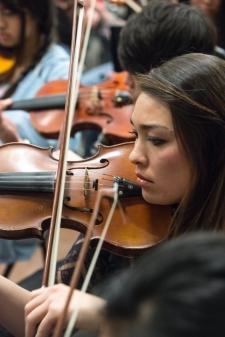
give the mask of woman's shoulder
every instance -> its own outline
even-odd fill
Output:
[[[52,81],[68,79],[69,65],[70,60],[68,51],[62,46],[53,42],[49,47],[34,68],[32,68],[20,82],[19,86],[18,86],[13,95],[14,99],[27,98],[33,97],[40,88],[45,84]]]
[[[64,60],[68,62],[70,57],[69,50],[65,47],[62,45],[58,43],[52,43],[48,48],[45,53],[42,59],[42,61],[50,61],[52,62],[58,60]]]
[[[46,51],[36,68],[37,71],[39,72],[40,76],[44,78],[46,82],[59,79],[66,79],[69,77],[68,76],[70,57],[68,50],[61,45],[60,44],[52,43]]]

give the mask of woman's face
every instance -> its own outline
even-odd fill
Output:
[[[175,136],[171,113],[169,107],[155,98],[150,97],[141,92],[136,102],[132,116],[131,122],[134,128],[134,132],[136,139],[134,147],[130,155],[131,162],[135,164],[138,184],[141,186],[144,199],[148,202],[154,204],[168,205],[172,204],[179,203],[187,192],[191,184],[192,178],[192,167],[185,152]]]
[[[6,8],[6,7],[1,4],[0,5],[0,45],[4,47],[11,48],[16,47],[20,41],[21,35],[21,31],[22,27],[21,26],[21,20],[19,15]]]
[[[191,0],[191,5],[197,6],[198,7],[208,16],[212,18],[216,17],[215,16],[218,12],[222,2],[222,0]]]

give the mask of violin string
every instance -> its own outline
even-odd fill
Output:
[[[104,92],[100,90],[100,91],[95,92],[83,93],[79,95],[79,98],[91,98],[89,97],[93,96],[93,98],[97,98],[96,97],[100,99],[108,98],[112,98],[112,96],[115,97],[121,93],[119,92],[128,92],[128,94],[130,93],[126,90],[111,90],[111,92]],[[113,94],[115,95],[112,95]]]
[[[84,173],[67,177],[66,178],[65,187],[64,191],[83,191],[84,189],[87,191],[93,191],[95,187],[90,187],[90,185],[94,185],[93,184],[96,179],[93,178],[86,182],[84,180]],[[101,187],[110,187],[114,184],[115,180],[114,181],[114,176],[109,174],[102,174],[98,179],[98,188]],[[49,186],[50,184],[50,188],[51,190],[51,183],[52,185],[52,190],[54,187],[54,182],[55,180],[50,181],[46,181],[46,179],[42,181],[40,180],[37,181],[38,187],[43,186],[41,187]],[[9,178],[2,181],[5,185],[9,184],[9,187],[11,187],[10,185],[20,184],[21,182],[25,182],[18,179],[9,179]],[[26,179],[26,183],[31,185],[35,188],[35,182],[29,174],[27,176],[31,179]],[[23,184],[22,190],[26,191],[29,190],[32,192],[30,188],[30,186],[27,186]],[[23,175],[23,178],[26,178],[26,176],[27,175]],[[122,183],[118,185],[122,187]],[[7,190],[7,186],[4,186],[6,190]],[[82,180],[80,180],[80,177],[82,177]],[[1,181],[0,180],[0,184],[1,186]],[[1,175],[0,173],[0,177],[1,179]],[[16,191],[16,186],[15,189]]]
[[[100,91],[94,92],[81,93],[79,96],[80,97],[88,96],[88,97],[93,94],[93,96],[97,94],[102,94],[106,97],[110,97],[111,95],[111,93],[116,93],[114,94],[119,93],[122,91],[123,93],[124,91],[127,92],[126,90],[111,90],[111,92],[109,90],[108,92],[99,90]]]
[[[66,183],[66,186],[85,186],[85,185],[87,186],[93,183],[91,182],[93,181],[87,182],[89,183],[81,182],[80,181],[78,182]],[[45,181],[43,182],[37,181],[39,182],[36,182],[38,184],[38,188],[40,186],[44,186],[55,185]],[[7,183],[8,185],[9,186],[13,184],[19,184],[22,182],[18,180],[16,181],[15,179],[12,183],[12,181],[4,181],[5,186]],[[35,182],[33,180],[30,180],[26,181],[26,182],[33,185],[32,187],[35,186]],[[98,186],[108,186],[105,183],[98,183]],[[23,185],[23,188],[27,188],[26,187],[30,189],[31,187],[32,186],[29,186]],[[110,183],[113,184],[113,181],[107,181],[109,187],[110,185],[111,187]],[[0,185],[2,189],[2,184],[0,181]]]
[[[81,177],[84,178],[84,173],[77,173],[79,174],[70,175],[66,177],[67,182],[68,181],[71,181],[72,179],[76,179]],[[109,180],[111,181],[115,177],[114,175],[106,174],[101,174],[97,179]],[[20,172],[22,177],[24,178],[29,177],[27,178],[33,178],[33,177],[36,172],[30,172],[26,174],[26,172]],[[6,180],[3,181],[7,181],[7,178],[9,179],[8,181],[11,182],[13,177],[16,177],[20,174],[16,173],[15,176],[13,172],[10,177],[10,174],[6,176]],[[0,172],[0,179],[5,176],[5,173],[1,174]],[[44,177],[48,177],[48,173],[50,172],[46,172],[46,176]],[[21,181],[19,178],[20,178],[19,176],[17,181]],[[14,183],[17,180],[13,180]],[[108,178],[108,179],[104,177],[107,176]],[[37,172],[37,173],[41,173],[39,172]],[[33,181],[32,179],[30,180]],[[41,177],[40,175],[39,177]],[[39,181],[41,181],[40,179]]]
[[[99,92],[104,93],[109,93],[113,91],[128,91],[128,88],[119,88],[119,87],[117,88],[113,87],[105,89],[101,89],[101,88],[96,87],[88,90],[84,90],[84,92],[81,91],[79,95],[80,97],[82,94],[89,93],[93,93],[91,92],[95,93],[99,91]]]
[[[84,174],[78,174],[80,175],[71,176],[66,178],[65,189],[65,191],[71,191],[69,190],[78,191],[83,191],[85,187],[86,192],[87,191],[93,191],[93,186],[92,188],[88,187],[91,183],[92,184],[95,179],[87,181],[86,183],[82,178],[82,181],[77,179],[77,177],[79,178],[80,177],[84,178]],[[103,174],[100,178],[97,178],[103,183],[98,183],[98,187],[112,187],[112,186],[114,182],[113,177],[115,176],[107,174]],[[14,185],[17,183],[21,183],[21,179],[4,179],[3,183],[8,184],[13,183]],[[38,181],[38,186],[48,186],[51,182],[44,180],[43,181],[39,180]],[[26,183],[32,184],[34,187],[35,181],[32,179],[26,179]],[[23,185],[23,191],[30,190],[30,186]],[[104,176],[111,177],[109,178],[104,178]],[[30,174],[26,175],[30,178]],[[24,176],[23,174],[23,178],[26,178],[25,174]],[[7,190],[7,186],[5,186],[6,188]],[[53,180],[52,183],[54,182]]]
[[[69,185],[75,185],[80,184],[84,185],[84,184],[88,185],[93,182],[95,182],[95,179],[91,180],[91,179],[87,182],[83,181],[85,180],[79,180],[76,179],[72,180],[66,181],[66,184]],[[48,184],[46,185],[54,184],[55,181],[52,180],[52,181],[43,180],[43,181],[40,180],[36,181],[32,179],[26,179],[26,183],[33,183],[33,184],[37,183],[40,185]],[[11,184],[18,183],[23,183],[24,185],[24,180],[21,181],[20,179],[16,180],[17,179],[11,179],[7,180],[7,179],[3,181],[0,180],[0,185],[4,183],[8,183],[10,186],[10,182]],[[109,182],[114,182],[114,180],[105,179],[101,179],[102,181]],[[101,185],[98,181],[98,186],[100,186]]]
[[[83,191],[84,189],[84,187],[80,187],[76,186],[76,188],[71,188],[73,187],[67,188],[67,187],[63,190],[68,191]],[[30,189],[30,187],[23,187],[22,191],[20,192],[27,191],[27,190],[32,193],[35,192],[35,189],[33,190]],[[101,185],[101,187],[108,188],[106,187],[110,188],[114,185],[113,184],[111,185]],[[92,188],[85,188],[85,191],[96,191]],[[9,191],[11,191],[10,189]],[[16,189],[15,190],[16,192]]]
[[[111,98],[113,93],[115,97],[121,93],[119,92],[126,92],[130,93],[126,90],[112,90],[107,92],[105,91],[101,91],[101,90],[95,93],[95,92],[80,93],[79,98],[90,98],[92,96],[95,98],[97,94],[97,99],[99,94],[100,98]]]
[[[90,100],[92,104],[92,101],[96,100],[103,101],[108,99],[109,100],[114,101],[115,98],[116,100],[117,95],[111,96],[113,95],[101,95],[98,97],[94,97],[93,95],[93,97],[90,95],[85,95],[80,98],[82,99],[90,99]],[[84,101],[84,105],[85,107],[85,103]]]

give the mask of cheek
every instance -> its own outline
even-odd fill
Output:
[[[21,34],[21,25],[19,19],[17,22],[17,20],[11,24],[11,31],[15,41],[17,44],[20,40]]]
[[[149,195],[154,198],[154,203],[163,204],[171,204],[179,202],[183,197],[187,191],[187,189],[191,182],[191,172],[188,160],[187,161],[186,156],[178,151],[177,148],[172,148],[164,151],[160,153],[156,160],[152,162],[152,166],[151,168],[154,175],[154,181],[155,183],[152,190],[144,191],[151,194]]]
[[[155,164],[156,173],[158,172],[159,174],[164,175],[167,177],[171,174],[175,173],[175,168],[177,169],[180,163],[184,161],[183,156],[178,152],[177,148],[171,147],[173,148],[168,149],[164,149],[166,150],[161,152],[160,153],[156,159],[152,164]]]

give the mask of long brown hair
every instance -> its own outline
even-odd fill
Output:
[[[217,230],[225,228],[225,93],[225,61],[213,56],[198,54],[190,54],[177,57],[159,67],[154,69],[147,75],[139,75],[137,79],[142,91],[149,95],[154,95],[169,105],[177,138],[185,150],[192,164],[195,173],[193,179],[193,185],[190,186],[187,194],[178,206],[173,218],[169,235],[174,236],[185,232],[203,229],[209,230]]]

